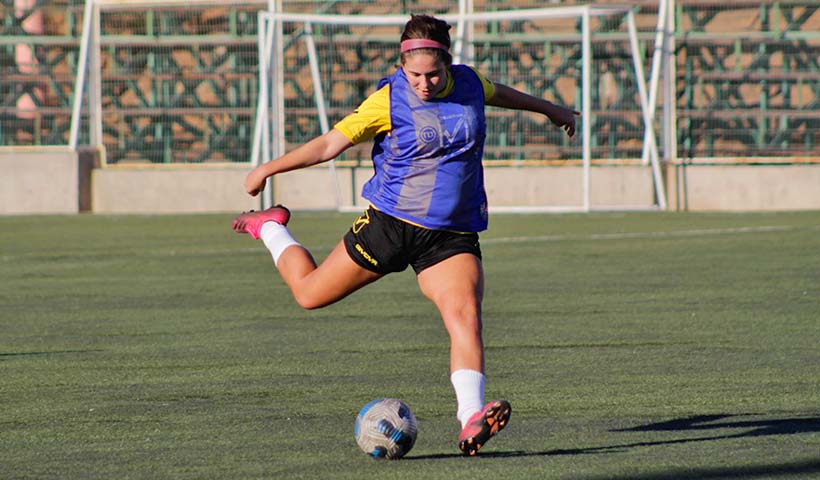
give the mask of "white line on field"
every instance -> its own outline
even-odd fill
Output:
[[[535,242],[552,242],[563,241],[572,239],[603,240],[641,239],[652,238],[693,237],[699,236],[775,232],[790,231],[803,229],[820,230],[820,225],[807,227],[789,226],[761,226],[703,229],[677,230],[662,232],[638,232],[604,233],[581,235],[556,235],[501,237],[481,239],[481,244]]]
[[[638,239],[656,239],[684,237],[775,232],[796,231],[801,230],[820,231],[820,224],[810,226],[756,226],[704,229],[677,230],[661,232],[640,232],[600,233],[569,235],[545,235],[484,238],[480,240],[482,245],[535,242],[556,242],[572,240],[615,240]],[[189,250],[181,249],[157,250],[136,255],[138,256],[161,257],[190,256],[209,256],[257,254],[265,251],[260,241],[260,245],[237,248],[197,248],[197,246]],[[43,256],[43,252],[32,252],[15,255],[0,255],[0,262],[8,262],[20,259]],[[78,257],[94,257],[99,256],[99,252],[81,251],[83,252],[66,252],[61,256]],[[313,246],[307,245],[313,254],[329,253],[335,246],[317,245]],[[126,256],[134,256],[133,252],[129,251]],[[115,255],[115,252],[109,252],[108,256]]]
[[[677,230],[662,232],[633,232],[611,233],[597,233],[582,235],[554,235],[483,238],[480,240],[481,244],[493,244],[539,242],[555,242],[571,240],[612,240],[690,237],[718,235],[776,232],[803,230],[820,230],[820,225],[812,226],[755,226],[724,228],[706,229]],[[198,249],[187,251],[180,251],[172,250],[161,252],[154,252],[151,256],[201,255],[242,254],[254,254],[265,251],[261,241],[259,247],[247,247],[239,249]],[[313,254],[328,253],[336,246],[316,245],[306,245]]]

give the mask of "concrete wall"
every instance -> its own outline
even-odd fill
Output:
[[[581,167],[491,167],[485,169],[485,184],[491,208],[500,209],[516,206],[534,206],[577,207],[582,205],[582,185],[583,171]],[[290,172],[277,177],[275,184],[275,202],[307,209],[323,209],[334,208],[336,195],[341,199],[341,204],[365,207],[369,203],[360,196],[363,185],[372,175],[372,168],[337,169],[338,187],[334,185],[331,174],[327,168],[317,167],[306,170]],[[648,167],[598,167],[591,169],[592,206],[652,206],[654,199],[651,171]]]
[[[0,214],[54,214],[77,213],[79,209],[79,171],[77,154],[67,147],[2,147],[0,151]]]
[[[321,166],[285,173],[274,177],[274,203],[280,203],[296,209],[335,209],[337,195],[341,200],[341,205],[352,205],[355,197],[357,202],[361,202],[360,194],[361,190],[360,183],[354,194],[355,171],[349,168],[336,168],[336,183],[331,172],[327,167]]]
[[[223,165],[157,166],[143,165],[119,165],[94,170],[92,174],[92,196],[93,211],[97,213],[186,213],[209,212],[236,212],[259,208],[260,200],[246,194],[243,181],[251,168],[247,164]],[[277,175],[273,181],[274,202],[284,204],[294,209],[313,210],[335,209],[337,190],[329,169],[323,166]],[[353,196],[350,184],[353,173],[351,169],[337,169],[343,204],[349,205]]]
[[[777,210],[820,210],[820,165],[804,164],[792,165],[680,165],[666,168],[666,176],[668,188],[667,196],[671,210],[694,211],[754,211]]]
[[[120,167],[94,170],[92,180],[93,211],[103,213],[143,213],[237,211],[258,208],[258,201],[244,194],[243,182],[249,166],[200,166],[168,168]],[[668,206],[670,210],[693,211],[820,210],[820,165],[711,165],[667,167],[665,171]],[[502,210],[506,207],[525,205],[564,207],[576,207],[582,204],[582,167],[531,166],[527,167],[491,167],[485,169],[486,185],[491,208]],[[373,174],[370,168],[337,168],[338,184],[334,183],[327,167],[321,166],[276,176],[274,184],[274,202],[284,204],[294,209],[333,209],[338,195],[343,205],[367,206],[367,202],[360,198],[361,187]],[[650,168],[641,166],[604,166],[591,168],[591,207],[596,208],[648,208],[654,204],[654,188]]]
[[[259,207],[259,200],[244,193],[243,183],[250,166],[243,164],[159,166],[145,165],[123,165],[95,168],[96,162],[88,152],[75,153],[63,147],[11,147],[0,149],[0,214],[92,212],[122,214],[237,212]],[[820,164],[773,165],[702,164],[667,166],[665,172],[669,210],[694,211],[820,210]],[[575,166],[523,166],[519,167],[489,167],[484,170],[491,208],[500,209],[520,205],[564,207],[576,207],[582,204],[582,168]],[[338,195],[342,204],[364,208],[368,203],[360,198],[361,187],[371,176],[372,168],[336,169],[338,182],[334,183],[327,165],[279,175],[274,182],[274,201],[296,209],[333,209]],[[591,168],[592,208],[625,208],[648,207],[654,204],[654,189],[649,166],[602,166]]]
[[[248,165],[183,165],[179,166],[116,166],[93,170],[91,178],[92,211],[96,213],[197,213],[246,210],[257,207],[257,203],[244,192],[243,183],[248,170]]]
[[[535,206],[578,207],[583,204],[583,169],[579,166],[556,167],[552,166],[539,166],[535,167],[498,167],[485,169],[485,181],[490,207],[500,209],[513,206]],[[650,167],[630,166],[613,167],[603,166],[590,168],[590,206],[594,208],[623,207],[651,207],[654,203],[654,191]]]

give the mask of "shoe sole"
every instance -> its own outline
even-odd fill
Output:
[[[511,415],[511,407],[508,401],[496,401],[485,413],[482,429],[478,434],[467,438],[459,442],[459,448],[465,456],[475,456],[481,447],[492,437],[504,428],[505,428]]]

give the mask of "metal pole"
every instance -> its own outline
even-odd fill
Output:
[[[271,54],[270,73],[272,88],[270,99],[271,116],[270,129],[264,133],[270,136],[271,142],[265,142],[271,146],[269,160],[278,158],[285,153],[284,116],[284,78],[283,71],[284,67],[283,50],[284,46],[283,39],[283,20],[273,15],[271,25],[271,33],[268,39]],[[266,183],[267,194],[262,197],[263,208],[268,208],[275,203],[274,182],[269,178]],[[274,8],[274,14],[282,11],[282,0],[277,0],[269,5]]]
[[[101,78],[102,72],[100,51],[101,53],[101,17],[100,8],[97,4],[93,9],[92,34],[90,41],[91,48],[89,52],[91,56],[89,78],[89,114],[90,144],[96,147],[103,146],[102,119],[102,85]],[[105,162],[106,156],[102,155]]]
[[[258,59],[259,69],[258,76],[259,88],[257,100],[257,108],[256,112],[251,156],[250,161],[251,165],[255,167],[261,164],[260,152],[263,141],[263,132],[267,129],[267,125],[268,81],[267,69],[269,53],[266,47],[268,43],[267,39],[268,23],[265,12],[259,11],[257,16],[258,18],[258,30],[257,34],[258,48]]]
[[[471,20],[467,20],[465,34],[464,38],[465,44],[462,55],[463,57],[464,63],[472,64],[474,61],[475,55],[474,34],[475,22]],[[474,4],[473,0],[467,0],[467,14],[471,16],[474,12]]]
[[[664,33],[667,11],[667,4],[666,0],[658,0],[658,18],[650,76],[649,93],[649,102],[648,106],[650,115],[650,120],[653,124],[657,102],[657,92],[660,73],[664,59],[663,50],[665,37]],[[648,140],[649,130],[645,130],[644,145],[642,156],[643,164],[646,165],[649,161]]]
[[[83,32],[80,47],[80,54],[77,66],[77,76],[75,80],[73,106],[72,110],[71,125],[69,136],[69,146],[76,151],[81,120],[80,116],[81,112],[83,92],[85,88],[86,72],[88,65],[88,58],[90,46],[90,39],[92,31],[91,26],[93,15],[94,0],[86,0],[83,17]]]
[[[309,22],[305,22],[305,40],[314,88],[315,101],[322,134],[326,133],[330,130],[325,100],[323,93],[323,87],[319,70],[318,57],[312,30],[312,24]],[[341,194],[337,172],[335,166],[335,160],[330,160],[329,165],[332,180],[334,184],[335,193],[336,209],[339,210],[342,205]]]
[[[665,59],[664,77],[663,82],[664,86],[663,123],[664,140],[663,145],[664,161],[674,165],[677,161],[677,153],[676,104],[677,99],[676,90],[676,73],[675,6],[675,0],[667,0],[667,7],[665,29],[665,42],[664,55]]]
[[[656,194],[656,199],[660,208],[664,210],[667,208],[666,195],[659,163],[658,152],[652,117],[652,112],[648,104],[645,79],[643,73],[643,64],[640,55],[634,16],[634,12],[630,10],[627,17],[629,34],[633,60],[644,122],[645,133],[644,138],[644,143],[645,151],[648,151],[648,157],[652,167],[653,177]]]
[[[582,155],[583,167],[583,210],[589,212],[591,207],[590,203],[591,185],[591,125],[592,121],[591,114],[591,48],[591,37],[590,15],[589,8],[585,8],[583,12],[582,21],[582,119],[583,151]]]
[[[465,20],[464,16],[466,12],[466,0],[458,0],[458,18],[456,24],[456,33],[455,44],[453,50],[453,62],[459,64],[464,62],[465,40],[466,39],[465,32]]]
[[[274,54],[273,48],[274,24],[272,18],[267,18],[264,49],[265,53],[265,76],[266,82],[264,86],[265,90],[265,102],[263,106],[264,117],[262,127],[262,162],[266,163],[272,160],[270,131],[271,127],[271,110],[273,82],[271,61]],[[267,194],[261,196],[261,206],[265,208],[269,207],[272,203],[271,199],[273,195],[272,188],[272,183],[269,178],[266,183]]]

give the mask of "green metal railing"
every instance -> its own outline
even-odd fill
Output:
[[[258,91],[256,11],[267,6],[262,1],[225,5],[104,11],[101,36],[103,138],[109,162],[138,161],[156,163],[244,162],[249,159]],[[718,157],[789,158],[810,161],[820,157],[820,10],[817,0],[748,1],[676,0],[677,157],[691,161]],[[82,0],[40,0],[30,4],[12,0],[1,0],[0,31],[0,145],[67,145],[84,5]],[[577,104],[579,48],[567,34],[527,22],[504,25],[492,22],[476,34],[474,64],[493,77],[568,105]],[[639,115],[630,78],[628,54],[606,38],[623,34],[621,25],[601,23],[594,48],[596,89],[593,93],[592,142],[596,159],[639,157],[642,146]],[[322,56],[343,56],[351,69],[326,73],[330,117],[335,121],[353,109],[375,86],[362,71],[387,73],[396,61],[395,53],[358,46],[354,29],[326,30],[315,37]],[[487,160],[567,160],[578,158],[578,146],[552,133],[537,119],[527,117],[513,122],[501,112],[492,112],[488,120],[492,134],[487,147]],[[292,36],[294,52],[286,79],[287,106],[296,113],[287,124],[289,142],[299,142],[319,132],[312,100],[312,87],[303,81],[304,67],[298,63],[299,42]],[[419,10],[417,2],[332,1],[284,1],[286,11],[393,14]],[[657,1],[611,2],[636,6],[646,69],[652,54]],[[529,1],[474,1],[477,11],[532,6]],[[88,113],[83,111],[80,143],[88,142]],[[28,63],[21,62],[20,48],[30,52]],[[349,159],[367,159],[366,148]],[[40,27],[31,27],[37,14],[42,17]],[[569,33],[578,32],[579,25],[569,25]]]
[[[678,119],[679,135],[679,155],[685,158],[738,156],[745,157],[820,156],[820,64],[820,24],[817,1],[802,1],[734,2],[730,8],[719,2],[692,2],[680,1],[676,12],[679,85]]]

